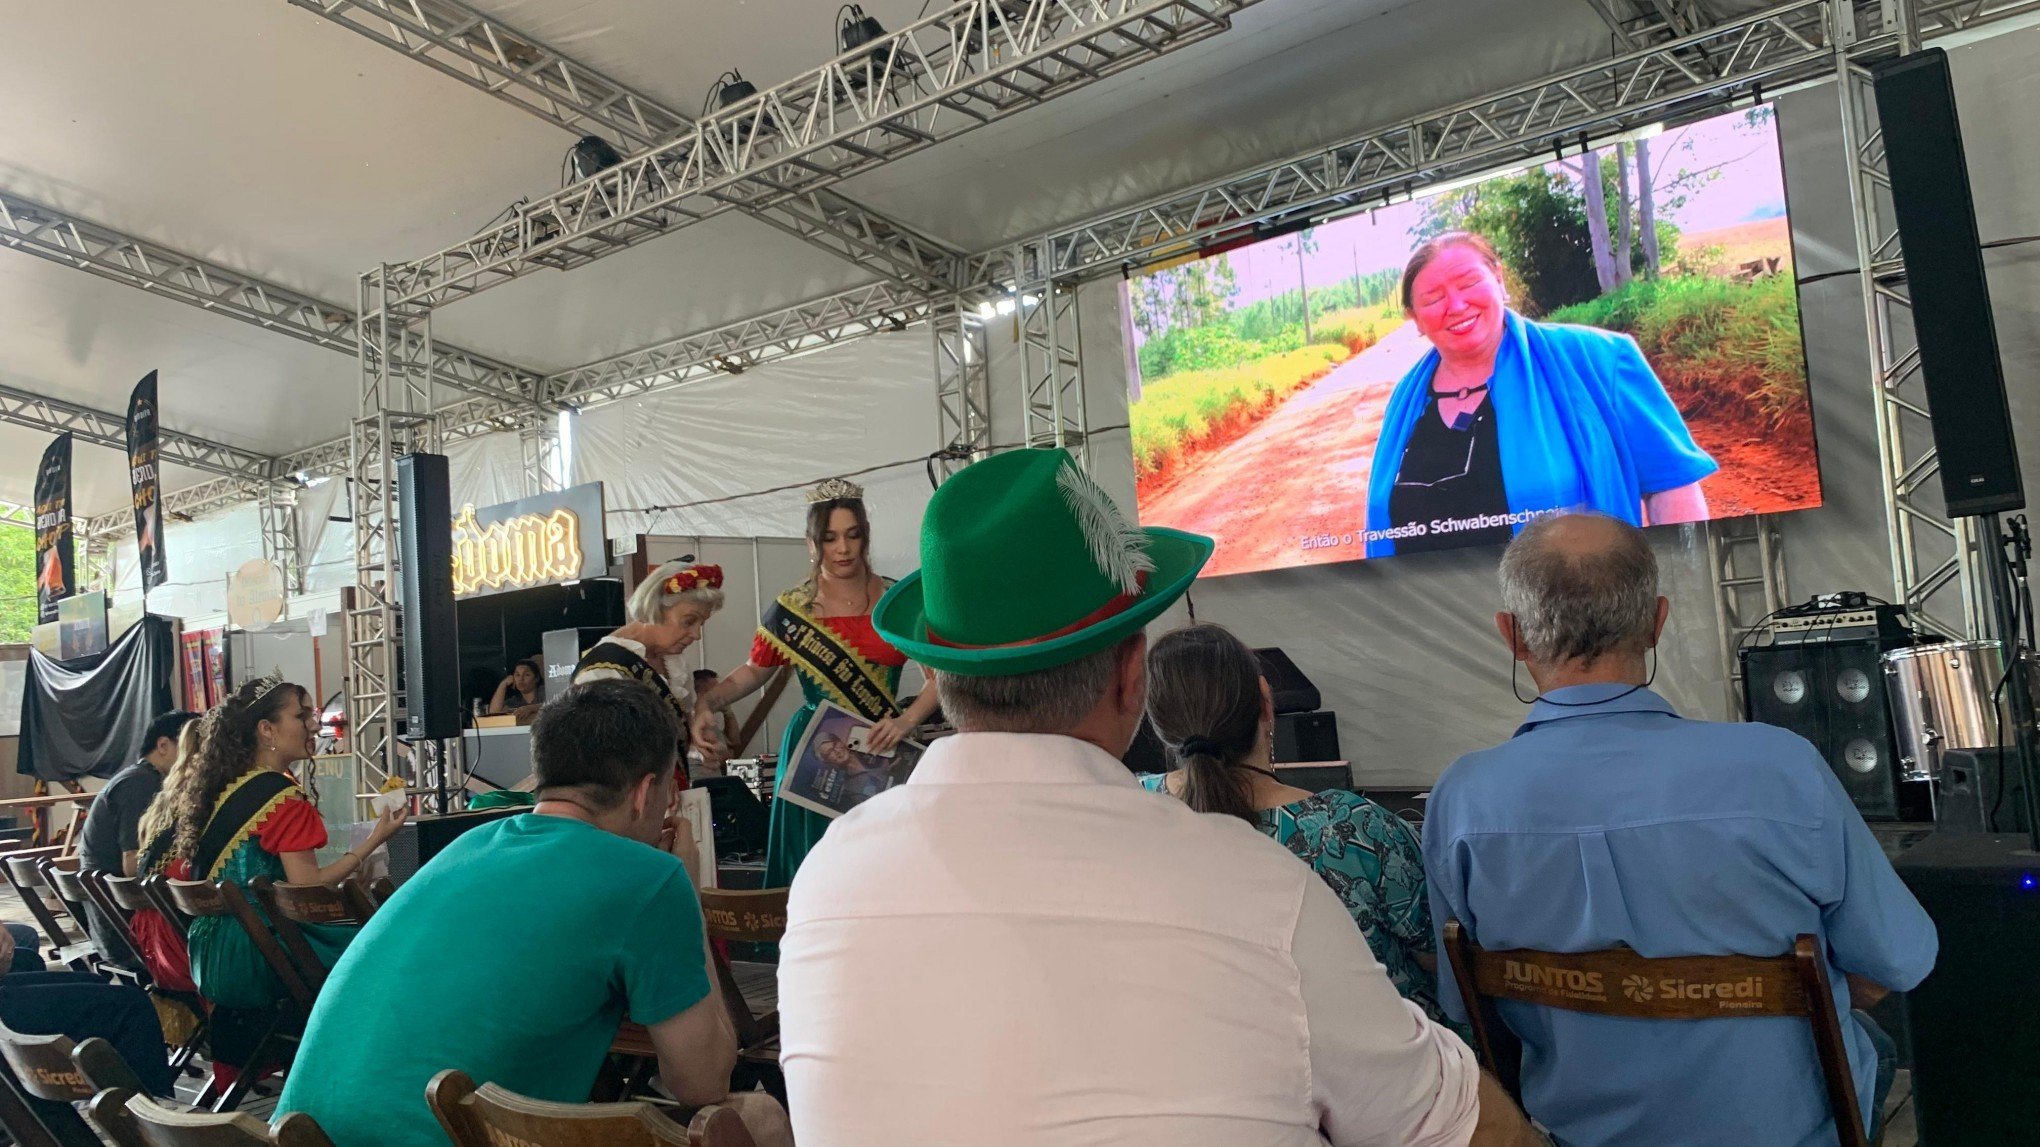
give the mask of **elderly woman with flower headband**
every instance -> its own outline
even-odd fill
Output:
[[[834,477],[809,490],[806,535],[813,565],[810,578],[779,596],[761,620],[748,661],[698,699],[693,735],[698,745],[720,747],[717,714],[763,686],[781,666],[791,665],[798,674],[805,703],[789,722],[782,738],[779,761],[789,762],[820,702],[825,699],[872,722],[866,748],[882,755],[911,734],[936,710],[936,689],[929,687],[902,713],[895,694],[906,657],[877,634],[870,613],[891,582],[869,567],[869,524],[861,487]],[[772,806],[765,881],[768,887],[789,886],[799,865],[830,823],[827,817],[778,799]],[[782,785],[792,770],[783,767],[778,779]]]
[[[721,567],[680,560],[662,564],[634,589],[626,608],[627,623],[587,650],[577,664],[572,683],[611,679],[632,679],[652,690],[673,707],[682,730],[689,728],[686,704],[670,685],[665,670],[667,659],[678,655],[699,640],[705,623],[724,603]],[[685,746],[679,746],[683,762],[678,767],[680,788],[686,787]]]

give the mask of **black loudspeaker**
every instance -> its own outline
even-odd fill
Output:
[[[1930,48],[1874,67],[1874,86],[1920,359],[1948,511],[1955,516],[2005,512],[2025,507],[2024,493],[1947,56],[1940,48]]]
[[[1342,760],[1335,713],[1326,712],[1278,713],[1275,724],[1272,760],[1279,763],[1315,763]]]
[[[711,822],[715,837],[715,852],[718,857],[735,857],[762,853],[767,845],[770,815],[768,810],[744,781],[736,777],[718,776],[690,780],[690,787],[708,792],[711,808]]]
[[[1874,637],[1853,640],[1783,644],[1745,648],[1740,655],[1747,719],[1786,728],[1812,742],[1832,768],[1865,819],[1896,820],[1900,813],[1894,746],[1880,660],[1881,645]]]
[[[1944,749],[1935,820],[1938,833],[2021,833],[2027,831],[2024,788],[2016,753],[2009,749]]]
[[[528,812],[526,807],[507,807],[436,816],[414,817],[406,822],[388,842],[390,879],[400,886],[417,873],[419,869],[466,831],[505,817]]]
[[[1144,715],[1135,736],[1122,761],[1131,772],[1138,774],[1167,772],[1174,768],[1174,762],[1167,748],[1154,730],[1150,720]]]
[[[1274,707],[1277,714],[1309,712],[1318,709],[1322,702],[1319,690],[1281,649],[1272,647],[1253,650],[1273,695]]]
[[[1934,922],[1940,941],[1935,970],[1908,995],[1907,1010],[1912,1033],[1914,1097],[1920,1143],[1939,1145],[2030,1144],[2040,1126],[2040,999],[2040,975],[2034,974],[2033,954],[2040,949],[2040,859],[2024,836],[1936,832],[1895,859],[1894,866]]]
[[[441,455],[414,453],[397,458],[399,531],[400,599],[402,618],[406,738],[416,740],[458,737],[461,727],[461,690],[459,678],[459,647],[452,579],[452,534],[448,459]]]

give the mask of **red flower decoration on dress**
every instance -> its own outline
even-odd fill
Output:
[[[723,584],[723,574],[721,568],[715,565],[695,565],[682,570],[667,579],[664,588],[666,595],[679,594],[702,587],[721,588]]]

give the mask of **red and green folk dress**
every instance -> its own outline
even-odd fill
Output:
[[[788,723],[780,745],[777,784],[782,788],[792,774],[792,754],[823,699],[873,721],[899,714],[896,692],[906,657],[877,634],[869,615],[814,617],[809,592],[797,588],[781,595],[767,610],[756,633],[749,661],[764,669],[790,664],[797,673],[805,702]],[[768,842],[765,886],[782,887],[790,885],[803,860],[828,827],[831,819],[782,799],[773,801]]]
[[[185,873],[175,871],[184,861],[173,862],[171,874],[213,882],[225,880],[245,887],[260,875],[284,883],[283,854],[316,850],[327,844],[328,832],[316,808],[288,775],[257,767],[230,784],[217,801]],[[265,1008],[283,998],[284,989],[242,925],[232,917],[203,917],[192,920],[188,934],[192,978],[202,996],[222,1007],[240,1009]],[[358,925],[305,925],[302,930],[321,960],[331,968],[358,929]]]

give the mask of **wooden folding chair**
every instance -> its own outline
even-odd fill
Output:
[[[335,886],[278,883],[265,876],[251,881],[250,888],[268,916],[282,944],[298,967],[300,975],[314,995],[323,988],[328,969],[305,937],[303,925],[364,924],[372,917],[376,906],[366,888],[352,876]]]
[[[138,943],[130,927],[130,912],[114,900],[106,884],[107,880],[116,875],[96,870],[81,870],[77,875],[77,880],[86,896],[88,911],[96,911],[108,924],[107,933],[112,949],[99,952],[106,961],[105,972],[144,988],[150,988],[152,981]]]
[[[1507,1000],[1596,1015],[1675,1020],[1793,1016],[1808,1021],[1841,1147],[1868,1147],[1844,1038],[1819,940],[1809,933],[1797,936],[1792,951],[1775,957],[1717,956],[1646,958],[1625,947],[1585,953],[1550,953],[1524,949],[1490,952],[1477,947],[1458,920],[1447,920],[1443,933],[1451,970],[1467,1009],[1480,1059],[1519,1099],[1520,1046],[1491,1007],[1494,1001]]]
[[[117,918],[126,929],[126,938],[136,952],[136,960],[146,967],[132,924],[135,913],[153,911],[171,922],[182,938],[188,926],[180,914],[168,908],[151,894],[144,881],[133,877],[99,873],[88,875],[88,879],[97,876],[97,885],[108,901],[121,914]],[[189,1037],[172,1052],[171,1067],[181,1070],[203,1045],[209,1030],[208,1008],[197,993],[169,988],[151,978],[146,985],[152,994],[179,1003],[197,1018],[197,1023]]]
[[[53,954],[75,942],[62,927],[44,893],[45,884],[37,864],[42,859],[58,855],[61,851],[60,846],[43,846],[16,850],[6,853],[0,866],[0,872],[21,898],[49,942]]]
[[[90,898],[79,875],[79,860],[75,857],[45,857],[35,864],[48,888],[54,893],[61,907],[79,933],[89,938],[90,934],[86,906]]]
[[[262,1066],[300,1036],[315,995],[298,974],[294,964],[241,888],[229,881],[213,883],[161,879],[160,886],[173,910],[190,919],[205,917],[228,917],[238,921],[285,989],[286,999],[280,1003],[274,1019],[259,1039],[242,1072],[211,1107],[214,1112],[234,1110],[251,1089]]]
[[[478,1089],[470,1077],[454,1069],[437,1074],[426,1087],[427,1102],[455,1147],[501,1147],[504,1143],[535,1147],[755,1147],[755,1143],[735,1110],[713,1105],[696,1111],[684,1127],[647,1102],[561,1104],[530,1099],[489,1083]]]
[[[187,1111],[164,1105],[129,1089],[117,1088],[103,1091],[91,1101],[89,1112],[117,1147],[333,1147],[331,1140],[311,1117],[299,1112],[285,1115],[273,1128],[245,1113],[224,1114]]]
[[[22,1147],[97,1147],[97,1138],[72,1105],[91,1098],[93,1090],[85,1076],[71,1060],[72,1042],[62,1035],[28,1035],[0,1026],[0,1059],[5,1065],[5,1086],[0,1088],[0,1123]]]
[[[785,935],[788,888],[747,891],[699,890],[708,939],[733,943],[777,943]],[[710,945],[716,974],[739,1045],[739,1063],[759,1069],[768,1090],[784,1102],[783,1085],[779,1076],[779,1021],[775,997],[770,1006],[756,1006],[745,996],[732,967],[715,945]]]

